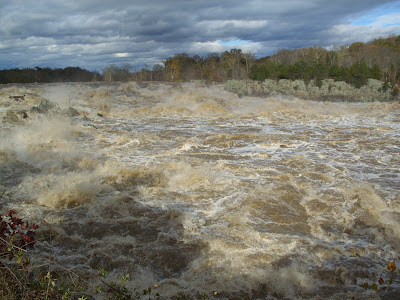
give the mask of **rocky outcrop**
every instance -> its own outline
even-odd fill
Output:
[[[48,113],[51,109],[56,108],[57,105],[46,99],[45,99],[41,101],[38,106],[33,106],[31,110],[34,112],[40,113],[44,113],[44,114]]]
[[[71,107],[69,107],[66,111],[67,116],[70,117],[74,117],[79,116],[79,112],[75,109]]]

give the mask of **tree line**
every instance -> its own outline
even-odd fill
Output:
[[[104,68],[101,73],[90,71],[76,67],[68,67],[64,69],[56,69],[44,68],[0,70],[0,83],[12,83],[79,81],[163,81],[183,82],[194,80],[203,80],[209,82],[224,82],[231,79],[250,79],[262,81],[266,79],[301,79],[307,82],[314,80],[317,85],[321,85],[323,79],[330,79],[345,81],[358,87],[367,83],[368,77],[391,83],[400,83],[400,36],[393,35],[385,38],[379,38],[367,43],[357,42],[347,46],[336,46],[329,50],[319,46],[308,47],[291,50],[287,49],[280,50],[274,55],[257,59],[252,52],[246,52],[239,49],[232,49],[219,54],[215,53],[202,57],[195,55],[191,56],[185,53],[177,54],[152,67],[146,65],[140,70],[133,69],[131,65],[127,64],[120,66],[113,64]]]
[[[252,53],[248,52],[244,52],[240,49],[233,49],[220,54],[210,54],[205,57],[201,57],[198,55],[191,56],[185,53],[180,53],[166,59],[161,64],[157,64],[152,67],[146,66],[140,70],[135,70],[129,73],[130,65],[124,65],[120,68],[114,64],[106,67],[103,71],[103,79],[106,81],[122,81],[126,80],[145,81],[169,81],[182,82],[194,80],[203,80],[217,82],[223,82],[230,79],[242,79],[249,78],[250,68],[256,59]]]
[[[356,42],[348,46],[333,47],[330,51],[318,46],[290,50],[281,50],[276,54],[268,58],[261,59],[258,64],[254,67],[250,78],[262,81],[265,79],[301,79],[308,82],[312,79],[316,81],[317,85],[322,84],[322,80],[330,78],[336,80],[345,81],[357,87],[359,87],[367,83],[368,78],[371,78],[392,83],[400,83],[400,35],[386,38],[380,38],[367,43]]]
[[[101,80],[102,75],[98,72],[89,71],[85,69],[81,69],[80,67],[76,67],[56,68],[57,69],[34,67],[36,68],[12,69],[8,69],[0,70],[0,84],[13,83],[32,83],[67,82],[81,82],[94,81]]]

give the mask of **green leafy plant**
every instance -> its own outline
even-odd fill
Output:
[[[55,279],[49,272],[44,276],[43,277],[41,281],[40,280],[40,285],[44,288],[48,287],[51,291],[54,291],[56,287],[56,283],[57,279]]]
[[[69,299],[70,295],[70,288],[67,288],[69,289],[65,290],[64,294],[62,296],[62,300],[64,300]]]
[[[101,294],[104,290],[110,297],[110,299],[122,300],[143,299],[154,299],[160,297],[160,293],[154,293],[151,286],[141,292],[140,292],[135,288],[131,289],[131,290],[124,286],[123,284],[129,281],[130,275],[126,274],[121,277],[121,283],[111,282],[107,282],[101,278],[101,282],[105,285],[103,290],[103,286],[96,287],[96,292]],[[106,278],[107,274],[106,270],[100,267],[100,276]]]

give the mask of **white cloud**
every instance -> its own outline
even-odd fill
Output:
[[[245,52],[251,52],[256,54],[262,47],[261,43],[256,42],[252,42],[237,40],[233,40],[228,43],[225,43],[221,41],[205,42],[201,43],[201,42],[192,43],[188,50],[193,53],[205,54],[212,53],[220,53],[225,51],[229,51],[232,49],[241,49]]]
[[[198,26],[203,27],[203,26],[209,28],[217,30],[229,27],[244,29],[255,29],[263,27],[267,25],[269,21],[265,20],[253,20],[255,21],[249,20],[205,20],[207,21],[202,21],[198,23]]]
[[[386,27],[396,25],[400,25],[400,12],[396,12],[398,13],[392,13],[378,17],[376,21],[371,23],[370,25],[374,27]]]
[[[217,53],[222,52],[225,50],[226,46],[223,46],[220,42],[216,41],[210,42],[212,41],[209,41],[205,42],[198,42],[192,43],[192,44],[189,48],[189,52],[198,53]]]
[[[362,42],[367,42],[373,40],[374,38],[387,36],[394,33],[400,33],[400,25],[382,26],[383,23],[377,23],[376,22],[366,25],[357,25],[343,24],[334,26],[326,33],[330,37],[329,41],[333,44],[350,44],[357,41]]]
[[[113,55],[118,58],[122,58],[131,57],[132,55],[131,53],[125,52],[123,53],[114,53]]]

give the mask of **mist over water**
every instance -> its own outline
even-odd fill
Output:
[[[400,240],[400,105],[396,103],[333,103],[284,98],[240,98],[217,85],[146,83],[88,83],[82,84],[9,85],[0,87],[0,206],[2,213],[12,207],[26,218],[39,224],[36,263],[46,261],[50,246],[48,236],[53,233],[54,274],[78,281],[89,291],[99,283],[99,267],[107,270],[110,279],[119,280],[123,274],[131,274],[127,286],[143,288],[157,284],[156,292],[167,298],[182,292],[204,291],[220,299],[247,298],[371,298],[399,296],[400,280],[395,278],[393,284],[378,292],[364,289],[362,284],[375,282],[381,277],[388,281],[387,262],[399,259]],[[47,114],[31,112],[44,98],[56,104]],[[81,115],[69,118],[65,113],[69,106],[75,108]],[[24,101],[14,101],[8,96],[26,94]],[[81,276],[67,275],[66,268]]]

